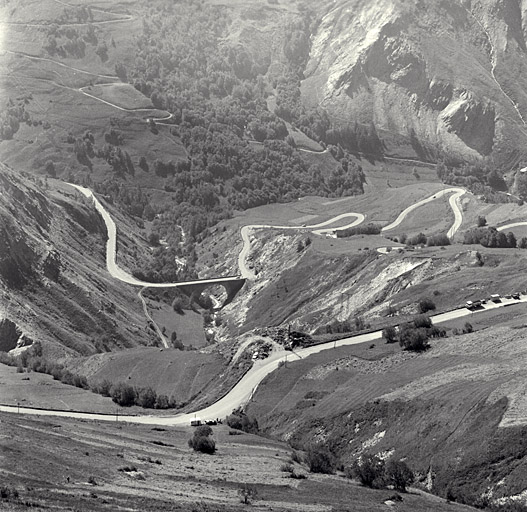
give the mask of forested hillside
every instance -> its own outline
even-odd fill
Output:
[[[155,107],[173,113],[171,132],[181,138],[188,154],[188,161],[170,162],[155,162],[151,171],[166,179],[165,190],[172,193],[170,206],[164,218],[182,226],[192,240],[234,209],[240,210],[273,202],[289,201],[306,194],[337,196],[361,193],[364,179],[360,167],[345,158],[344,153],[336,169],[325,169],[305,162],[288,136],[288,129],[282,120],[267,109],[266,98],[272,90],[268,74],[271,58],[270,54],[252,55],[248,49],[228,42],[231,20],[226,9],[221,7],[202,9],[199,3],[187,1],[181,3],[163,2],[150,10],[143,24],[143,32],[137,42],[137,55],[134,66],[126,71],[127,78],[137,89],[150,98]],[[286,67],[293,73],[297,53],[294,49],[284,53],[291,56]]]

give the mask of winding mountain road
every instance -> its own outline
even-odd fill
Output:
[[[452,238],[458,230],[461,225],[463,219],[460,204],[460,197],[466,193],[465,189],[457,187],[453,187],[442,190],[427,198],[417,202],[403,210],[396,219],[396,220],[381,229],[382,233],[389,231],[397,227],[403,222],[407,215],[416,209],[430,202],[440,198],[447,194],[453,193],[449,200],[449,203],[455,217],[454,222],[447,234],[448,238]]]
[[[79,191],[87,198],[92,200],[96,209],[103,219],[106,225],[108,237],[106,247],[106,263],[107,269],[111,276],[123,282],[136,286],[152,288],[170,288],[194,285],[197,284],[222,284],[232,281],[239,281],[241,277],[235,276],[229,276],[225,277],[168,283],[153,283],[140,280],[136,278],[118,266],[116,261],[117,243],[117,228],[111,216],[106,210],[90,189],[74,184],[68,184],[72,187]]]
[[[320,235],[350,228],[360,224],[365,220],[365,216],[360,213],[345,213],[318,224],[307,226],[291,226],[269,225],[247,225],[242,227],[240,231],[243,243],[243,247],[238,256],[238,267],[243,278],[250,279],[254,279],[257,275],[246,265],[246,260],[250,250],[250,234],[255,229],[262,229],[299,230],[305,231],[310,229],[316,234]],[[319,229],[349,217],[353,217],[356,219],[347,225],[336,228],[331,228]]]
[[[282,362],[302,359],[325,350],[330,350],[334,347],[350,346],[362,343],[375,341],[382,338],[382,330],[350,337],[291,352],[282,351],[272,353],[269,358],[257,362],[232,389],[229,393],[212,405],[194,413],[178,414],[173,416],[165,415],[146,415],[142,416],[124,415],[119,415],[119,420],[134,423],[171,426],[178,425],[188,425],[191,419],[198,417],[202,419],[224,418],[236,408],[244,405],[250,400],[257,387],[266,376],[278,368]],[[5,405],[0,407],[0,411],[5,412],[35,415],[67,417],[71,418],[104,421],[116,421],[116,415],[67,411],[45,410]],[[504,299],[498,304],[492,302],[488,303],[478,311],[472,311],[462,308],[432,316],[433,323],[436,324],[472,315],[482,311],[499,308],[518,303],[527,303],[527,296],[522,296],[521,300]]]
[[[382,329],[372,332],[354,336],[290,352],[283,350],[274,351],[267,359],[257,362],[225,396],[213,404],[195,413],[178,414],[173,416],[165,415],[147,415],[143,416],[121,415],[119,420],[134,423],[158,425],[188,425],[191,419],[197,416],[206,419],[222,418],[231,413],[234,408],[244,405],[250,400],[257,387],[266,376],[278,368],[282,362],[298,360],[334,347],[349,346],[381,339]],[[91,199],[106,224],[108,233],[107,250],[107,269],[113,277],[130,284],[145,287],[168,287],[207,282],[212,284],[227,279],[240,279],[238,278],[220,278],[190,282],[176,283],[147,283],[139,280],[119,268],[115,260],[116,254],[116,226],[110,215],[89,189],[76,185],[71,185],[87,198]],[[320,229],[344,218],[355,217],[353,223],[335,229],[344,229],[364,222],[364,215],[355,213],[346,213],[315,225],[298,227],[261,225],[245,226],[241,231],[244,244],[238,260],[246,259],[250,245],[249,234],[251,229],[262,228],[315,230],[324,232],[330,228]],[[113,415],[51,410],[45,410],[13,406],[0,406],[0,411],[33,415],[56,416],[104,421],[113,421],[117,418]],[[450,199],[450,204],[453,210],[459,213],[451,229],[454,233],[458,229],[462,215],[459,206],[459,198],[465,193],[464,189],[454,188],[444,190],[405,209],[391,225],[391,229],[400,224],[405,217],[416,208],[448,193],[453,193]],[[467,316],[490,309],[502,307],[520,302],[527,302],[527,296],[522,296],[521,300],[505,299],[500,303],[489,302],[476,312],[463,308],[431,316],[432,321],[436,324]],[[243,275],[244,261],[240,266]],[[246,276],[252,273],[246,268]],[[519,226],[527,223],[514,223]]]

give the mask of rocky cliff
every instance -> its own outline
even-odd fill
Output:
[[[405,136],[412,146],[418,143],[464,159],[479,159],[489,155],[507,157],[506,153],[525,144],[527,137],[526,121],[527,117],[527,76],[521,70],[527,63],[525,36],[527,32],[527,2],[520,0],[501,1],[495,0],[466,1],[396,0],[340,0],[320,10],[320,22],[312,35],[310,56],[302,86],[303,101],[312,105],[321,105],[328,110],[336,123],[344,124],[357,121],[367,123],[373,121],[386,142],[388,153],[396,154],[402,149],[390,144],[391,136]]]

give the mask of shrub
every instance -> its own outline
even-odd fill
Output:
[[[404,461],[390,460],[386,466],[385,471],[385,477],[387,481],[393,485],[395,490],[402,492],[406,492],[406,487],[414,481],[414,475],[412,471]]]
[[[426,315],[422,314],[423,315],[418,315],[413,319],[415,327],[420,328],[431,328],[432,326],[432,322],[430,318]]]
[[[196,428],[196,429],[192,438],[188,441],[189,446],[195,451],[208,454],[213,454],[216,450],[215,441],[209,437],[213,434],[213,429],[209,426],[200,426]]]
[[[227,417],[226,421],[228,426],[235,429],[241,430],[248,433],[258,433],[258,423],[256,419],[249,418],[241,408],[233,410],[232,414]]]
[[[416,328],[411,325],[400,326],[399,342],[401,346],[405,350],[409,350],[418,352],[426,350],[429,346],[427,342],[428,340],[426,329],[420,328]]]
[[[351,471],[348,471],[348,476],[352,476],[358,479],[362,485],[372,488],[382,487],[384,483],[383,479],[384,473],[384,462],[376,456],[367,454],[362,456],[360,460],[356,460],[351,467]]]
[[[2,485],[1,487],[0,485],[0,498],[4,500],[8,500],[11,498],[18,499],[19,495],[18,490],[15,488],[6,485]]]
[[[395,328],[396,327],[390,326],[383,329],[382,334],[382,335],[386,341],[386,343],[393,343],[397,341],[397,332]]]
[[[418,304],[420,313],[425,313],[436,309],[436,306],[434,302],[429,298],[425,298],[420,300]]]
[[[251,500],[256,499],[258,495],[258,491],[256,486],[252,484],[245,483],[241,485],[238,491],[240,498],[242,503],[246,504],[250,504]]]
[[[111,396],[113,401],[119,405],[127,407],[135,404],[136,400],[136,395],[135,391],[131,386],[124,383],[118,383],[113,385],[111,389]]]
[[[107,397],[111,396],[111,392],[112,384],[108,379],[106,379],[94,384],[92,387],[92,391]]]
[[[473,332],[473,325],[468,322],[467,321],[464,325],[463,332],[464,334]]]
[[[281,465],[280,470],[282,472],[292,473],[294,472],[294,468],[292,464],[288,463],[285,463]]]
[[[443,246],[450,245],[451,241],[450,240],[446,234],[438,234],[427,238],[427,246]]]
[[[427,242],[427,238],[425,234],[423,233],[419,233],[419,234],[415,236],[408,239],[407,244],[410,245],[425,245]]]
[[[137,397],[136,400],[137,405],[146,408],[154,408],[156,402],[157,396],[155,391],[151,388],[144,388],[137,391],[136,392]]]
[[[310,472],[316,473],[329,474],[334,473],[335,467],[335,460],[333,454],[329,450],[329,449],[322,445],[312,445],[308,450],[306,456],[306,461],[309,467]]]

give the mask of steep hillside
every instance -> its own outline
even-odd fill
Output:
[[[362,454],[376,454],[383,458],[405,459],[418,473],[420,482],[433,492],[456,501],[480,506],[505,502],[508,497],[520,503],[525,503],[527,453],[525,443],[527,412],[523,375],[525,326],[518,328],[491,328],[475,333],[434,341],[430,350],[420,355],[399,352],[391,345],[329,350],[309,359],[288,364],[271,375],[261,384],[248,409],[249,414],[255,415],[265,432],[289,441],[294,446],[306,446],[313,442],[326,444],[345,466]]]
[[[491,155],[512,164],[510,151],[521,150],[526,141],[527,102],[525,76],[520,72],[526,61],[525,25],[526,5],[518,0],[503,2],[488,0],[470,2],[451,0],[445,2],[425,1],[421,2],[342,0],[320,9],[321,20],[312,36],[311,49],[302,87],[302,99],[309,105],[323,106],[337,123],[373,122],[384,140],[388,154],[403,156],[404,146],[396,142],[397,135],[403,135],[415,153],[423,159],[442,152],[464,159],[479,159]]]
[[[2,351],[41,341],[48,356],[90,354],[108,350],[156,343],[156,339],[148,329],[135,291],[112,278],[105,270],[105,226],[100,217],[93,208],[76,194],[73,189],[58,182],[34,180],[23,176],[2,165],[0,172],[0,281],[2,285],[1,326],[3,334]],[[125,236],[123,241],[130,244],[130,239]]]

